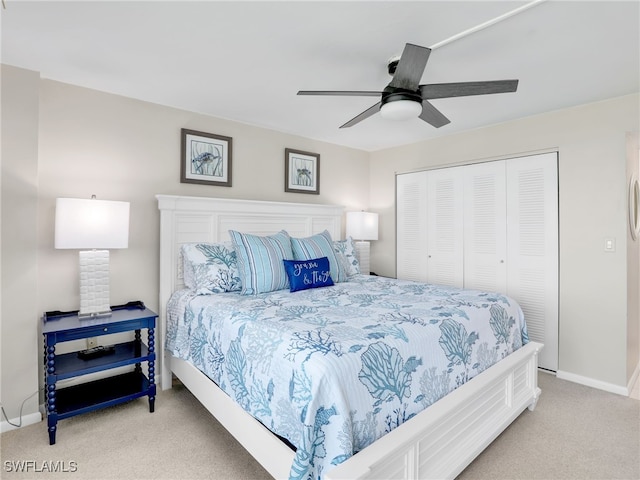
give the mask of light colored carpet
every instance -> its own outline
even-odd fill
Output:
[[[539,373],[539,383],[542,393],[534,412],[527,410],[509,427],[459,476],[459,480],[501,479],[580,480],[592,479],[607,480],[619,479],[640,480],[640,401],[558,379],[554,375]]]
[[[64,478],[75,479],[266,479],[271,478],[204,409],[185,388],[179,387],[158,394],[155,413],[149,414],[146,399],[59,421],[56,446],[49,446],[46,421],[2,434],[0,438],[2,466],[0,474],[3,480]],[[552,375],[539,373],[539,382],[543,392],[535,412],[526,411],[459,476],[459,480],[482,479],[547,479],[617,479],[640,480],[640,401],[604,392],[557,379]],[[57,473],[43,472],[47,465],[78,470]],[[30,462],[30,472],[15,472],[19,461]]]

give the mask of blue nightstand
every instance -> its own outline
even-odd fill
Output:
[[[126,308],[113,311],[109,317],[86,318],[80,319],[77,314],[62,316],[47,321],[47,315],[43,316],[42,331],[45,343],[45,364],[46,396],[49,444],[55,444],[57,424],[59,420],[132,400],[139,397],[148,396],[150,413],[154,411],[156,388],[154,381],[155,363],[155,327],[157,314],[146,308]],[[55,355],[56,344],[63,342],[124,332],[135,331],[134,340],[116,345],[111,353],[97,358],[82,359],[77,352]],[[55,385],[58,381],[128,365],[134,365],[133,371],[57,390]],[[141,338],[141,329],[148,329],[148,340],[146,346]],[[148,379],[142,371],[141,362],[148,362]]]

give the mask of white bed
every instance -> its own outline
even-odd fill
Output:
[[[327,230],[335,240],[342,237],[343,207],[335,206],[157,195],[161,213],[160,272],[160,381],[163,389],[171,388],[173,373],[274,478],[287,478],[295,453],[217,387],[209,378],[190,364],[166,353],[164,348],[166,305],[172,293],[183,286],[179,249],[183,243],[229,241],[229,229],[261,235],[271,234],[285,228],[292,236],[303,237]],[[533,409],[540,393],[537,383],[537,355],[543,345],[530,342],[346,461],[327,472],[324,478],[454,478],[526,408]]]

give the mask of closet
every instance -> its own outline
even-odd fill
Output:
[[[519,302],[526,319],[530,339],[546,344],[539,358],[539,366],[556,372],[558,360],[558,201],[557,156],[556,152],[396,175],[397,278],[459,287],[504,293]]]

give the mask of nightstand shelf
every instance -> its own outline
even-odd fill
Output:
[[[45,342],[45,369],[47,417],[50,445],[56,444],[57,421],[70,417],[133,400],[145,396],[149,396],[149,411],[154,412],[156,391],[155,378],[155,326],[157,315],[149,309],[132,307],[114,310],[111,315],[102,317],[79,318],[77,314],[63,315],[47,321],[46,314],[43,318],[42,331]],[[134,332],[134,340],[116,344],[114,352],[97,358],[85,359],[79,358],[78,351],[57,355],[55,351],[58,343],[125,332]],[[128,366],[132,366],[133,370],[103,378],[58,389],[57,382],[64,380]],[[141,330],[147,329],[147,345],[142,341]],[[143,362],[147,362],[148,378],[142,371]]]
[[[149,381],[143,373],[134,371],[126,373],[64,388],[57,391],[56,402],[58,420],[125,402],[147,395],[149,387]]]
[[[79,358],[77,352],[58,355],[56,357],[56,371],[55,375],[58,381],[82,375],[93,373],[104,370],[105,366],[109,368],[114,368],[138,363],[151,360],[152,359],[148,352],[148,347],[143,343],[141,344],[135,341],[115,345],[115,353],[92,359],[86,360]]]

